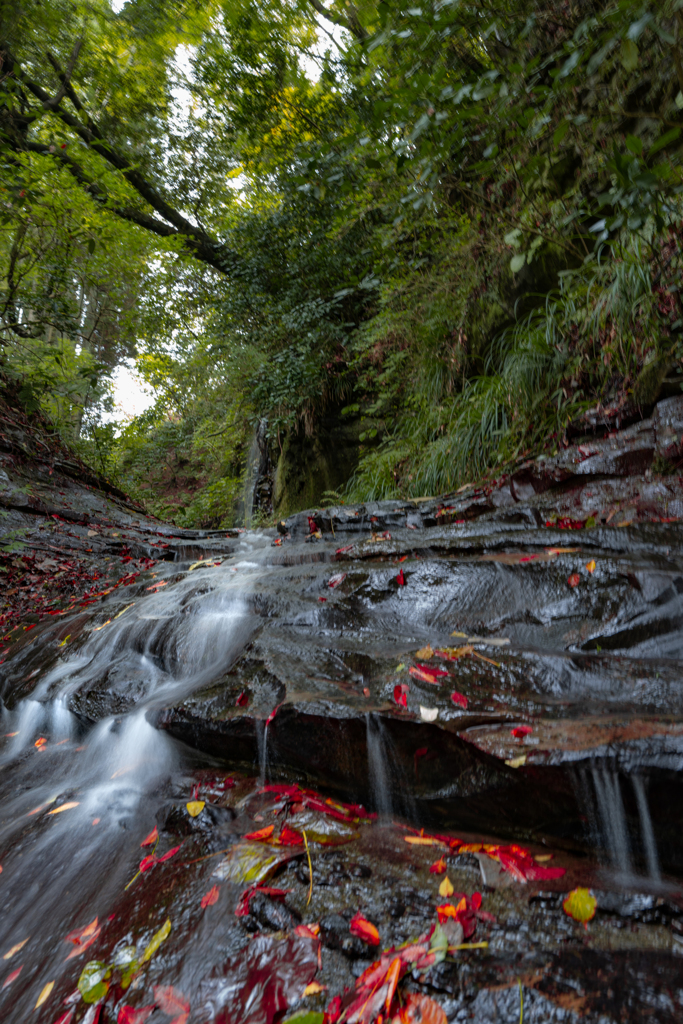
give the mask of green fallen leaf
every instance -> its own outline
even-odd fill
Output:
[[[85,966],[79,978],[77,986],[85,1003],[92,1004],[98,1002],[106,996],[109,986],[107,979],[111,974],[111,968],[105,963],[98,961],[90,961]]]

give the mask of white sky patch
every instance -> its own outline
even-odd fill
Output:
[[[152,392],[135,373],[130,363],[123,363],[116,367],[112,375],[115,406],[114,411],[109,418],[113,421],[125,421],[139,415],[152,405],[155,399]]]

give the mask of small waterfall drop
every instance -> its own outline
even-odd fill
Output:
[[[603,836],[614,867],[625,874],[631,874],[633,870],[632,865],[628,832],[618,773],[604,769],[593,768],[592,774],[598,805]]]
[[[634,822],[633,805],[631,801],[630,830],[624,802],[624,795],[628,799],[628,790],[622,790],[622,779],[620,773],[613,769],[594,766],[589,769],[580,769],[574,777],[577,797],[586,815],[592,846],[605,851],[612,868],[625,877],[638,878],[640,873],[634,868],[634,858],[642,857],[645,861],[646,875],[652,882],[662,882],[656,838],[648,802],[645,779],[639,773],[625,776],[632,787],[638,814],[638,825]]]
[[[267,777],[268,769],[268,751],[267,747],[268,741],[268,723],[258,719],[255,724],[257,747],[259,763],[259,777],[261,785],[265,785],[268,781]]]
[[[390,817],[393,812],[387,748],[384,726],[379,716],[368,713],[366,717],[366,727],[369,786],[376,811],[380,817]]]
[[[643,778],[639,775],[632,775],[632,782],[637,802],[642,836],[649,877],[657,881],[661,880],[661,875],[655,837]]]

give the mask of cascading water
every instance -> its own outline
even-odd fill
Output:
[[[258,577],[258,562],[246,561],[225,566],[208,589],[198,573],[186,573],[170,590],[147,594],[104,628],[87,632],[71,654],[67,648],[39,682],[32,694],[1,714],[0,782],[4,794],[0,849],[13,852],[2,858],[3,913],[0,928],[0,949],[25,940],[25,950],[52,948],[52,953],[22,967],[22,983],[29,993],[40,978],[63,974],[64,936],[73,926],[74,914],[104,922],[131,879],[130,836],[148,832],[159,804],[159,793],[172,778],[181,779],[188,759],[175,739],[152,725],[157,709],[182,699],[225,670],[259,624],[245,600],[250,580]],[[120,714],[107,714],[94,724],[90,716],[104,692],[120,704]],[[7,693],[25,671],[19,658],[6,671]],[[263,538],[243,541],[245,555],[267,543]],[[14,1019],[25,1019],[33,1005],[26,1005]]]
[[[388,818],[400,813],[413,823],[417,824],[417,809],[411,796],[403,768],[393,742],[380,715],[370,713],[366,715],[366,738],[368,765],[368,784],[376,812],[382,817]]]
[[[604,850],[607,855],[611,868],[627,879],[639,877],[634,868],[634,857],[641,853],[644,857],[648,880],[656,883],[662,881],[655,834],[649,807],[644,777],[638,773],[625,777],[631,783],[638,813],[638,828],[630,827],[624,803],[624,791],[628,797],[628,788],[622,791],[622,778],[619,772],[609,768],[593,766],[590,770],[581,769],[575,777],[577,796],[587,815],[593,845]]]
[[[366,714],[366,734],[368,765],[369,788],[372,795],[376,812],[382,817],[390,817],[393,812],[391,785],[389,770],[387,747],[383,725],[380,717],[372,714]]]

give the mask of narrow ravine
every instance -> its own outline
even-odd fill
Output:
[[[683,541],[677,481],[585,471],[583,481],[569,475],[523,497],[510,481],[438,500],[309,511],[271,530],[183,533],[79,483],[46,481],[31,509],[10,508],[11,528],[31,548],[2,557],[40,611],[8,628],[2,670],[0,1006],[2,1021],[91,1024],[280,1022],[370,1024],[394,988],[412,1022],[426,1008],[450,1021],[643,1021],[672,1022],[681,1019],[683,760]],[[45,559],[70,582],[50,603],[45,598]],[[66,565],[83,565],[79,590]]]

